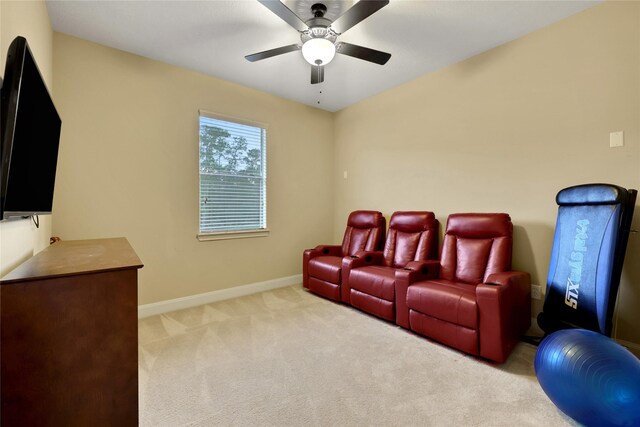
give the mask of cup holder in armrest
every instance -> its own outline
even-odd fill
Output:
[[[488,283],[484,283],[485,285],[494,286],[500,286],[500,284],[496,283],[486,282]]]
[[[355,259],[359,258],[357,257],[359,256],[351,255],[350,258]]]
[[[322,251],[323,254],[326,255],[330,253],[329,249],[328,248],[324,248]]]

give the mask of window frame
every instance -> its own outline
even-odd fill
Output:
[[[198,112],[198,136],[197,140],[198,154],[197,158],[198,178],[198,228],[197,239],[200,241],[208,241],[249,238],[258,237],[265,237],[269,235],[267,208],[268,195],[267,186],[267,136],[269,129],[268,123],[259,122],[221,114],[200,109]],[[262,141],[262,178],[264,188],[263,211],[265,228],[233,230],[201,231],[201,182],[200,159],[200,130],[201,126],[200,122],[202,117],[258,128],[264,130],[264,141]]]

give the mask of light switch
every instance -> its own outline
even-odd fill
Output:
[[[348,178],[348,172],[345,170],[343,173],[343,178],[346,179]]]
[[[624,135],[623,131],[620,131],[616,132],[611,132],[610,135],[610,146],[611,148],[618,147],[623,147],[624,145]]]

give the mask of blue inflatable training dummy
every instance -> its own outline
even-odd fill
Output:
[[[640,426],[640,360],[627,350],[612,340],[598,333],[582,329],[567,329],[550,334],[541,343],[537,351],[534,364],[537,377],[543,390],[560,410],[578,422],[586,426]]]

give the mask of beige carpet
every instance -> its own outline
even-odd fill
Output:
[[[140,424],[144,426],[427,426],[558,426],[575,424],[558,410],[539,387],[533,368],[535,347],[521,342],[505,365],[496,366],[445,347],[351,308],[328,301],[308,293],[299,285],[142,319],[139,324]]]

